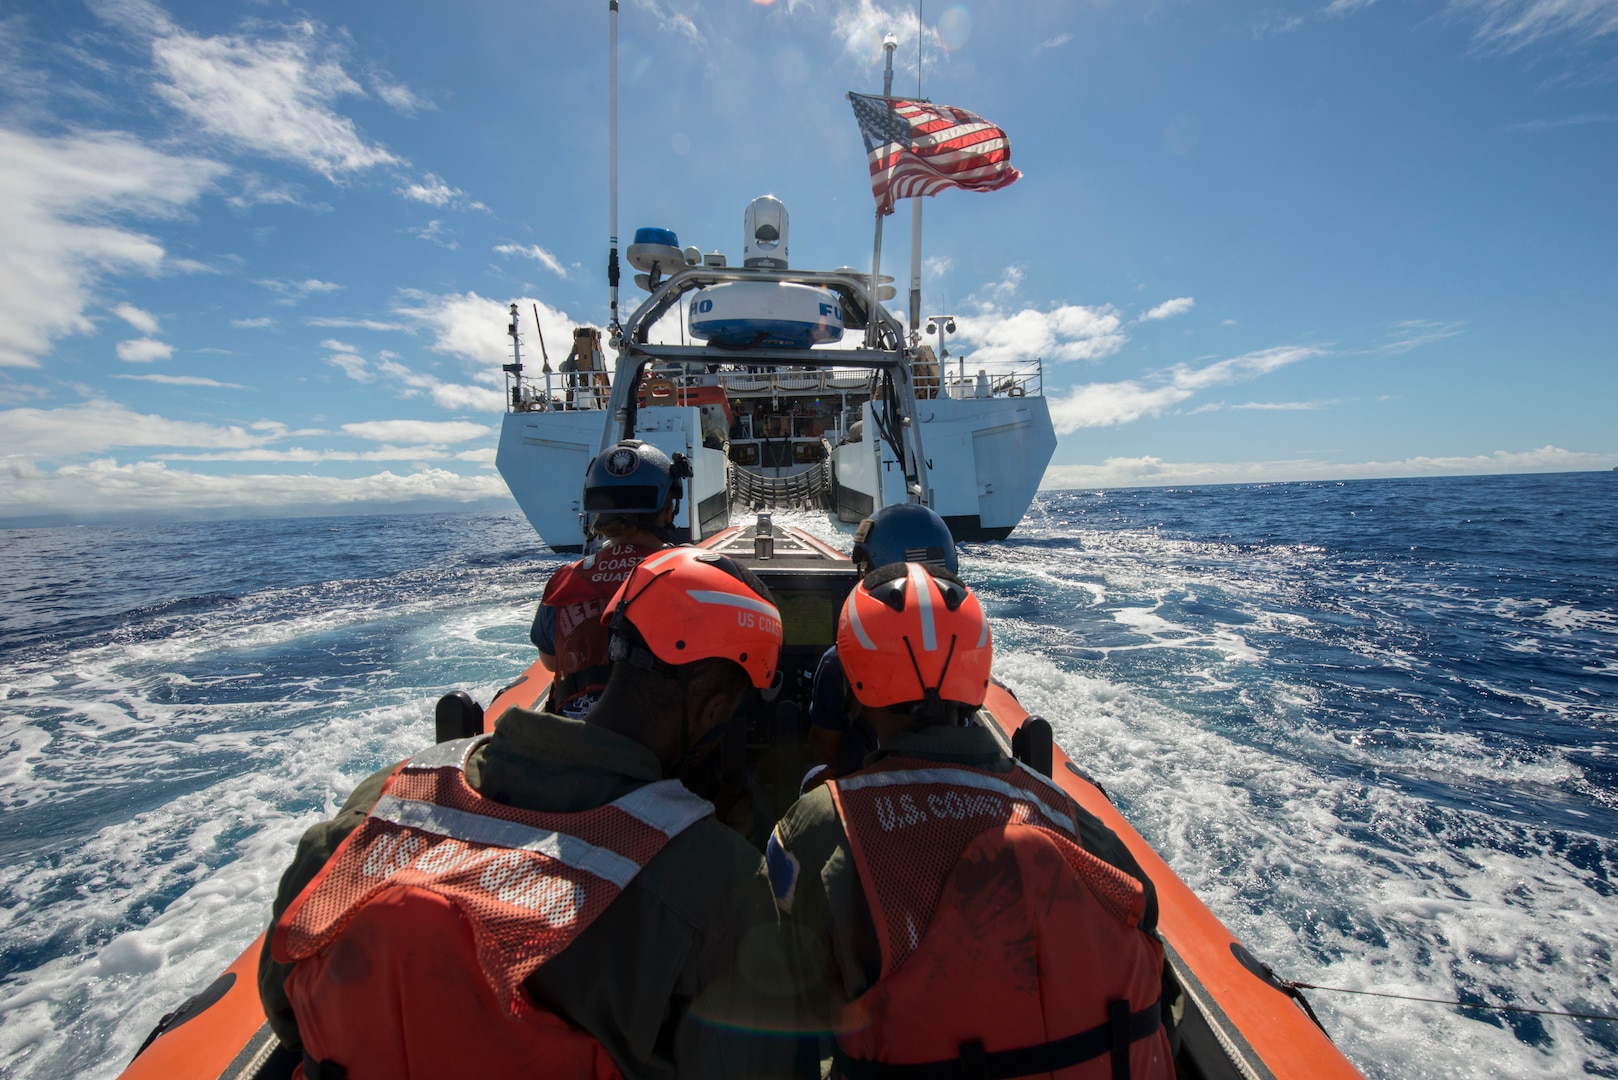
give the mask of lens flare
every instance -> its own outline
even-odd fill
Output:
[[[970,37],[972,20],[968,9],[963,5],[956,5],[944,11],[938,20],[937,29],[938,36],[945,49],[953,52],[962,48]]]

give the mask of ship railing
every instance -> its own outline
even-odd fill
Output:
[[[547,380],[542,377],[538,379],[525,375],[513,378],[507,373],[506,408],[508,412],[577,411],[606,409],[610,397],[611,385],[609,373],[599,370],[581,372],[553,372]]]
[[[824,509],[828,504],[831,476],[829,462],[821,461],[806,470],[781,477],[766,476],[741,466],[733,466],[731,472],[730,499],[732,506],[740,506],[751,510],[772,509]]]
[[[710,373],[691,373],[681,365],[653,365],[647,368],[647,378],[667,378],[682,386],[723,385],[729,394],[742,394],[874,391],[877,376],[871,370],[830,368],[810,369],[774,368],[762,369],[742,367]]]
[[[1043,396],[1043,358],[1030,364],[1013,361],[994,361],[972,362],[969,357],[963,361],[949,357],[943,359],[934,371],[923,370],[932,365],[918,364],[914,380],[918,399],[942,396],[960,400],[1005,397]]]

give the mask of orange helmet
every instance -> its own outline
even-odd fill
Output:
[[[857,700],[867,706],[882,707],[913,703],[955,702],[976,709],[985,699],[992,661],[992,646],[989,626],[975,595],[951,573],[912,562],[876,570],[853,589],[844,605],[837,632],[838,654]]]
[[[633,570],[602,615],[612,631],[610,658],[653,669],[678,667],[708,658],[725,658],[743,667],[754,687],[762,689],[771,686],[784,636],[780,614],[762,581],[726,556],[692,547],[680,547],[649,555]]]

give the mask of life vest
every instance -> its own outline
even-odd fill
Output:
[[[878,981],[843,1009],[835,1053],[837,1073],[852,1080],[1041,1076],[1151,1080],[1174,1077],[1169,1043],[1158,1013],[1164,951],[1157,937],[1138,928],[1146,901],[1142,883],[1079,847],[1071,800],[1049,780],[1019,764],[1006,774],[915,759],[887,758],[852,776],[828,783],[878,935],[883,960]]]
[[[545,587],[541,603],[557,610],[555,645],[556,666],[550,709],[558,712],[565,703],[588,693],[599,693],[604,687],[611,667],[608,654],[609,632],[600,619],[604,610],[623,582],[643,559],[660,548],[624,544],[610,546],[556,570]]]
[[[273,930],[272,954],[281,963],[296,963],[285,984],[304,1044],[306,1076],[345,1075],[350,1079],[542,1074],[602,1080],[621,1074],[595,1036],[531,1002],[523,981],[577,938],[672,837],[712,813],[712,806],[672,779],[648,784],[605,806],[573,814],[522,810],[484,798],[465,781],[465,761],[485,737],[437,745],[405,763],[389,778],[376,805],[290,905]]]

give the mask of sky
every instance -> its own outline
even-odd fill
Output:
[[[957,316],[952,358],[1040,363],[1059,442],[1045,487],[1108,487],[1592,469],[1618,466],[1618,0],[1314,0],[1310,3],[1018,0],[884,5],[871,0],[623,0],[620,33],[620,235],[651,224],[738,262],[746,202],[768,192],[787,203],[795,267],[869,266],[875,203],[846,91],[880,92],[883,33],[897,37],[895,93],[921,94],[980,114],[1006,130],[1022,180],[996,193],[947,192],[925,201],[923,312]],[[607,322],[608,17],[606,0],[435,4],[13,0],[0,9],[0,521],[90,520],[109,515],[336,513],[512,505],[492,465],[501,421],[506,304],[520,303],[530,355],[535,307],[553,365],[565,355],[572,326]],[[908,279],[909,202],[886,225],[884,271]]]

